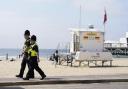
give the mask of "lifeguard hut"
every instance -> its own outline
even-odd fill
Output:
[[[91,25],[87,28],[70,28],[71,32],[71,39],[70,48],[70,52],[73,53],[78,51],[87,52],[85,51],[92,52],[102,52],[104,48],[104,31],[102,30],[100,30],[93,27],[95,26]]]
[[[112,56],[111,52],[104,52],[104,31],[102,30],[100,30],[93,27],[95,26],[91,25],[87,28],[82,28],[76,29],[78,28],[73,28],[69,29],[71,30],[71,38],[70,49],[70,53],[75,53],[75,59],[73,59],[77,62],[79,62],[79,66],[80,66],[82,62],[88,62],[88,66],[90,66],[90,63],[96,64],[94,65],[97,66],[101,65],[104,66],[105,61],[106,62],[109,62],[111,67],[112,65]],[[71,64],[72,66],[72,61]]]

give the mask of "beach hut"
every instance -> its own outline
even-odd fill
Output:
[[[70,51],[71,53],[79,51],[83,51],[83,52],[87,51],[92,52],[102,52],[104,48],[104,31],[102,30],[100,30],[93,27],[95,26],[91,25],[87,28],[70,28],[71,32],[71,38],[70,47]]]

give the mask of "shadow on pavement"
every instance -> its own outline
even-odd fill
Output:
[[[64,78],[45,78],[45,80],[62,80]]]
[[[8,87],[4,86],[6,87],[0,87],[0,89],[23,89],[25,88],[17,87]]]

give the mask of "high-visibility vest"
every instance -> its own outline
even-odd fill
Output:
[[[32,45],[31,45],[30,49],[28,51],[29,56],[33,57],[38,56],[38,53],[34,50],[33,49],[34,46],[38,44],[34,44]]]
[[[27,51],[31,48],[30,47],[27,43],[30,43],[30,39],[27,39],[24,44],[23,51],[25,52],[29,52]]]

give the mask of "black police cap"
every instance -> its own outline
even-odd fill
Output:
[[[33,35],[31,36],[31,40],[36,41],[36,37],[37,36]]]
[[[24,34],[25,35],[30,35],[30,31],[28,30],[26,30]]]

